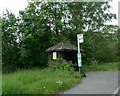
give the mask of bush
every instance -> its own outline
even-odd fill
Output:
[[[99,63],[99,61],[97,60],[92,60],[90,63],[90,65],[98,65]]]
[[[60,58],[56,59],[56,60],[52,62],[52,67],[53,69],[57,69],[69,71],[74,71],[74,68],[71,66],[73,65],[71,61],[61,60],[63,59]]]
[[[83,76],[81,74],[77,73],[76,73],[72,76],[75,78],[81,78]]]
[[[87,43],[86,43],[82,45],[82,49],[85,51],[82,53],[82,61],[84,65],[91,65],[93,63],[91,61],[94,59],[92,54],[93,52],[93,46],[91,44]]]
[[[2,68],[2,73],[5,74],[3,73],[8,73],[16,71],[18,67],[9,65],[4,65],[3,63]]]

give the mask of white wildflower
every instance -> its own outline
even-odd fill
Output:
[[[43,88],[45,89],[47,87],[44,86]]]
[[[56,82],[56,84],[61,85],[63,84],[63,82],[59,80],[60,81]]]

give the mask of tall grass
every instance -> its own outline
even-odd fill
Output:
[[[14,73],[8,74],[4,74],[3,77],[3,86],[2,88],[3,94],[54,94],[58,92],[62,91],[71,87],[79,83],[80,83],[81,79],[77,73],[69,72],[70,71],[56,70],[57,71],[48,68],[43,70],[37,69],[25,70],[21,70]]]
[[[2,95],[2,71],[0,74],[0,95]]]
[[[39,69],[23,70],[19,70],[13,73],[7,74],[3,74],[2,83],[2,93],[5,94],[55,94],[66,89],[68,89],[77,84],[80,83],[82,78],[81,78],[80,74],[77,73],[73,71],[69,71],[59,70],[54,70],[50,68],[46,68],[48,69],[42,69],[44,70]],[[84,70],[87,71],[117,71],[118,69],[118,63],[107,63],[105,64],[97,64],[86,66],[84,66]]]
[[[118,71],[118,63],[120,62],[116,62],[114,63],[109,63],[97,64],[84,66],[83,69],[86,71]]]

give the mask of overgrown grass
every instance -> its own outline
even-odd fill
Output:
[[[83,67],[84,70],[87,71],[118,71],[118,62],[114,62],[116,63],[105,63],[101,64],[91,65],[87,66],[89,65]]]
[[[2,71],[0,74],[0,96],[2,95]]]
[[[43,70],[37,69],[25,70],[21,70],[14,73],[8,74],[3,74],[3,86],[2,88],[3,94],[54,94],[69,88],[76,85],[76,84],[80,83],[81,79],[81,76],[77,74],[79,73],[68,72],[70,71],[56,70],[56,71],[52,69],[48,68]]]
[[[19,70],[13,73],[7,74],[3,74],[2,83],[2,88],[3,94],[55,94],[59,92],[63,91],[72,87],[81,82],[81,76],[77,72],[71,71],[60,70],[58,69],[55,70],[51,68],[47,68],[42,70],[37,68],[36,69],[26,70]],[[104,64],[95,64],[87,66],[85,66],[82,68],[86,71],[117,71],[118,69],[118,63],[106,63]]]

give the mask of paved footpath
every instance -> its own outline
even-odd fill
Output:
[[[90,72],[86,73],[87,78],[86,76],[82,81],[81,84],[78,85],[74,87],[69,90],[66,91],[62,94],[115,94],[117,92],[118,88],[118,86],[119,84],[120,85],[119,83],[118,85],[118,77],[118,72],[115,72],[106,71],[102,72]]]

